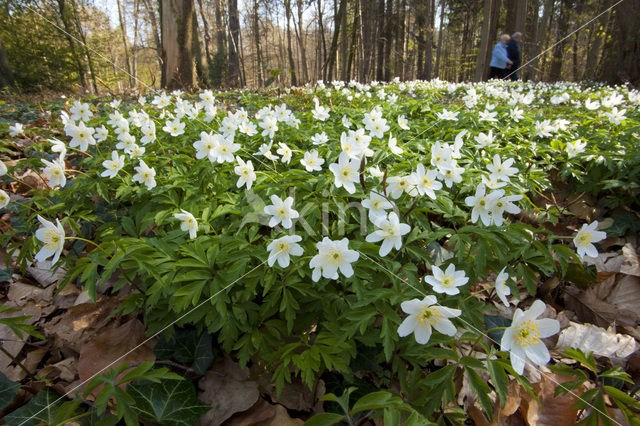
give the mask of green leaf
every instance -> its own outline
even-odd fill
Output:
[[[488,367],[494,387],[496,391],[499,396],[502,408],[505,405],[507,397],[509,378],[500,364],[492,360],[488,360],[487,363]]]
[[[201,375],[209,368],[214,359],[212,347],[212,335],[206,332],[199,333],[194,329],[189,330],[185,329],[179,329],[167,340],[162,336],[154,349],[154,353],[158,359],[173,359],[181,363],[191,364],[195,373]]]
[[[347,417],[336,413],[321,413],[312,417],[305,422],[303,426],[330,426],[335,424],[341,421]]]
[[[484,320],[486,329],[489,330],[496,328],[503,327],[509,327],[512,322],[510,319],[504,317],[492,315],[484,315]],[[500,329],[498,330],[493,330],[488,332],[488,336],[491,340],[491,341],[497,345],[500,345],[502,337],[504,333],[504,329]]]
[[[10,380],[0,371],[0,410],[4,409],[7,406],[11,403],[14,397],[20,388],[20,384],[16,382]]]
[[[493,420],[493,414],[492,403],[489,394],[491,390],[489,386],[480,376],[476,371],[471,368],[464,366],[465,370],[468,376],[471,387],[476,393],[482,407],[490,422]]]
[[[360,398],[353,406],[350,412],[351,415],[361,411],[384,408],[390,405],[398,406],[397,405],[403,406],[403,402],[401,398],[386,391],[379,391],[370,393]]]
[[[49,425],[55,424],[54,420],[56,416],[57,411],[65,400],[56,392],[47,387],[45,389],[37,393],[28,403],[11,413],[5,416],[4,421],[10,426],[16,426],[20,425],[29,426],[37,426],[42,424]]]
[[[190,426],[196,424],[199,417],[211,409],[208,405],[204,404],[197,399],[195,389],[192,383],[185,380],[164,380],[159,383],[152,383],[144,381],[131,383],[126,389],[134,401],[133,410],[144,419],[169,426],[178,425]]]
[[[421,382],[421,386],[431,386],[442,383],[446,381],[451,380],[454,373],[458,366],[454,364],[450,364],[435,371],[426,376]]]

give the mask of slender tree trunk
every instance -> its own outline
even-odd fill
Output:
[[[3,44],[0,38],[0,88],[9,86],[13,86],[14,82],[14,75]]]
[[[474,78],[474,81],[482,81],[487,67],[486,59],[487,57],[486,53],[489,48],[490,23],[493,7],[493,0],[484,0],[483,17],[480,48],[478,54]]]
[[[289,62],[289,68],[292,86],[297,86],[296,66],[294,61],[291,40],[290,19],[291,21],[291,4],[290,0],[285,0],[285,15],[286,23],[287,51]]]
[[[599,2],[598,13],[600,15],[589,28],[589,41],[585,69],[581,79],[584,79],[594,80],[598,66],[598,61],[606,36],[605,31],[612,12],[601,13],[610,6],[610,0],[604,0]]]
[[[549,77],[550,81],[558,81],[562,79],[562,68],[565,49],[566,41],[557,43],[553,49],[553,54],[550,74]],[[568,12],[564,0],[560,6],[560,14],[558,18],[558,26],[557,36],[559,40],[566,35],[568,27]]]
[[[358,14],[360,0],[354,0],[354,17],[351,35],[351,40],[346,67],[346,72],[343,81],[346,81],[350,79],[353,73],[351,73],[355,55],[356,55],[357,47],[358,36],[357,36],[359,24],[359,12]]]
[[[170,90],[177,89],[192,90],[195,86],[195,76],[193,60],[193,27],[192,23],[193,5],[193,0],[162,0],[160,4],[163,56],[162,86]]]
[[[386,0],[386,21],[384,33],[384,81],[390,81],[392,76],[392,67],[393,61],[391,60],[392,56],[393,30],[395,23],[395,17],[393,13],[394,4],[394,0]]]
[[[137,84],[137,51],[139,39],[139,0],[134,0],[134,36],[133,45],[131,49],[132,59],[132,75],[134,83],[134,88]]]
[[[345,81],[348,79],[347,74],[347,65],[348,43],[348,29],[347,25],[348,5],[348,0],[346,0],[347,5],[346,6],[347,10],[340,15],[340,26],[341,30],[340,35],[340,44],[339,53],[338,69],[337,76],[339,73],[341,81]]]
[[[252,22],[253,26],[254,40],[256,51],[257,75],[258,87],[262,87],[264,83],[263,64],[261,46],[260,40],[259,19],[259,7],[258,0],[253,0],[253,9]]]
[[[324,71],[328,60],[325,33],[323,22],[323,17],[322,0],[317,0],[318,12],[318,22],[320,34],[321,54],[322,52],[321,60],[318,64],[318,77],[325,75]]]
[[[199,86],[204,87],[209,87],[208,68],[208,62],[205,54],[203,54],[202,44],[199,36],[200,32],[197,17],[195,11],[192,14],[192,30],[193,34],[192,41],[192,46],[195,63],[196,74]]]
[[[87,62],[91,76],[92,87],[93,89],[93,93],[98,94],[98,87],[96,81],[96,73],[94,67],[94,65],[88,44],[87,42],[85,33],[83,29],[80,21],[79,14],[75,0],[72,0],[73,10],[73,15],[77,30],[78,33],[82,42],[82,46]],[[83,5],[83,11],[84,9],[84,3]]]
[[[128,41],[126,33],[126,18],[123,9],[121,0],[116,0],[118,9],[119,20],[120,24],[120,30],[122,38],[125,57],[125,65],[131,89],[135,87],[135,82],[132,77],[131,66]]]
[[[211,65],[213,61],[212,58],[211,35],[209,24],[204,12],[204,9],[202,0],[198,0],[198,3],[200,15],[203,25],[203,36],[205,48],[205,56],[209,65]]]
[[[378,5],[376,21],[377,23],[376,27],[377,41],[377,55],[376,76],[376,80],[380,81],[384,81],[384,45],[385,41],[384,37],[385,19],[385,14],[384,10],[385,4],[385,0],[379,0]]]
[[[405,62],[405,48],[406,22],[406,12],[407,0],[401,0],[399,4],[399,9],[397,15],[397,20],[395,40],[396,51],[393,56],[397,58],[394,75],[403,79]]]
[[[239,39],[240,27],[238,15],[237,0],[228,0],[228,25],[229,29],[228,48],[228,84],[232,87],[238,87],[241,83],[239,48]]]
[[[530,78],[540,80],[543,78],[543,68],[537,64],[542,63],[541,58],[539,56],[543,49],[545,39],[545,35],[547,35],[551,25],[554,5],[554,0],[545,0],[543,15],[536,36],[534,48],[531,54],[532,58],[530,64],[528,65]]]
[[[340,35],[341,27],[342,15],[346,14],[346,10],[347,0],[340,0],[340,4],[338,12],[335,17],[334,22],[334,32],[330,50],[329,55],[326,62],[324,67],[325,75],[325,80],[330,81],[333,79],[333,71],[336,61],[339,33]]]
[[[435,73],[435,77],[438,78],[439,76],[440,65],[442,46],[442,34],[444,18],[444,14],[445,2],[444,0],[439,0],[441,1],[440,16],[439,28],[438,33],[438,38],[436,54]]]
[[[302,77],[305,82],[309,82],[309,73],[308,69],[307,56],[305,44],[305,33],[303,21],[303,0],[297,0],[298,28],[297,34],[297,38],[301,60],[302,73]]]
[[[162,45],[159,33],[159,29],[156,16],[156,12],[148,0],[142,0],[148,15],[151,26],[156,49],[156,55],[158,63],[159,68],[161,71],[163,67],[162,58]]]
[[[426,19],[427,23],[425,45],[425,62],[424,66],[425,70],[425,79],[430,80],[432,76],[433,53],[434,26],[435,12],[435,0],[427,0],[428,12],[427,10]]]

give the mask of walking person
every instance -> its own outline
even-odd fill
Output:
[[[517,81],[519,78],[519,70],[521,63],[521,51],[520,44],[522,40],[522,33],[516,31],[508,42],[506,46],[507,50],[507,57],[514,63],[508,68],[507,73],[511,81]]]
[[[495,78],[500,79],[504,78],[507,74],[507,66],[514,63],[509,58],[507,54],[507,44],[510,38],[509,34],[503,34],[498,42],[493,48],[490,67],[489,79]]]

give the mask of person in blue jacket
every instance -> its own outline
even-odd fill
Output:
[[[500,79],[504,78],[507,75],[508,69],[506,68],[514,63],[509,58],[507,54],[507,44],[510,38],[509,34],[504,34],[500,37],[500,41],[494,46],[491,57],[489,79],[495,78]]]

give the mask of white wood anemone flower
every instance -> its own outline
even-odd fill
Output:
[[[451,295],[459,294],[460,291],[457,287],[461,286],[467,283],[469,279],[465,274],[465,270],[457,271],[456,272],[454,264],[450,264],[444,272],[437,266],[433,266],[433,275],[426,277],[426,282],[432,286],[434,291],[438,293],[444,293]]]
[[[301,256],[303,253],[303,248],[298,243],[303,239],[297,235],[291,235],[289,236],[285,236],[272,241],[267,247],[268,252],[269,250],[268,265],[271,267],[277,261],[282,268],[288,267],[290,263],[290,256]]]
[[[55,264],[58,260],[62,252],[65,239],[65,232],[61,224],[56,217],[56,225],[38,215],[37,217],[42,226],[36,232],[34,237],[45,244],[43,246],[35,256],[35,260],[41,262],[52,256],[51,265]]]
[[[270,197],[272,204],[264,207],[264,212],[267,214],[272,216],[269,223],[270,228],[282,223],[283,228],[287,229],[291,228],[293,224],[292,219],[295,219],[299,217],[299,213],[295,210],[292,207],[294,200],[292,197],[287,197],[284,201],[275,194]]]
[[[190,213],[182,209],[181,210],[182,213],[178,213],[174,214],[174,217],[182,222],[181,225],[181,230],[189,232],[190,239],[196,238],[198,226],[197,222],[194,216]]]
[[[375,242],[382,241],[379,251],[379,255],[383,257],[390,253],[392,247],[399,251],[402,246],[402,237],[410,232],[411,228],[408,224],[400,223],[398,216],[394,211],[388,214],[388,218],[384,216],[379,217],[374,221],[375,225],[379,229],[366,236],[366,242]]]
[[[592,243],[601,241],[606,238],[606,232],[596,230],[598,226],[598,221],[595,221],[590,224],[584,224],[578,232],[573,241],[577,249],[577,253],[583,260],[585,254],[594,258],[598,256],[598,252],[596,248]]]
[[[5,207],[9,204],[10,200],[10,198],[8,194],[4,191],[0,189],[0,209]]]
[[[536,319],[545,312],[546,306],[544,302],[540,300],[536,300],[529,309],[523,312],[520,308],[516,309],[511,326],[505,329],[501,342],[501,351],[510,351],[510,357],[511,363],[515,371],[519,374],[523,373],[527,357],[537,365],[546,365],[550,359],[550,354],[542,339],[549,337],[559,332],[560,328],[558,320],[547,319]]]
[[[509,279],[509,275],[505,272],[506,266],[499,272],[496,278],[495,285],[496,294],[504,304],[508,307],[509,303],[506,296],[511,295],[511,289],[506,285],[506,281]]]
[[[449,319],[461,315],[461,310],[435,305],[437,301],[436,296],[427,296],[422,300],[414,299],[400,303],[402,310],[410,315],[403,320],[397,331],[401,338],[413,333],[417,343],[422,344],[428,343],[434,329],[443,334],[450,336],[454,336],[458,330]]]
[[[352,276],[354,272],[351,264],[359,259],[359,253],[354,250],[349,250],[348,245],[349,241],[346,237],[341,240],[331,240],[325,236],[322,241],[317,243],[318,254],[311,259],[309,265],[313,270],[312,278],[315,283],[322,277],[335,280],[339,278],[338,270],[347,278]]]

